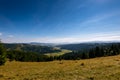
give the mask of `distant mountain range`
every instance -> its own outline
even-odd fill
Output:
[[[61,48],[62,49],[74,50],[72,51],[77,50],[88,50],[92,48],[95,48],[97,46],[101,47],[99,46],[105,46],[112,45],[114,43],[115,44],[116,43],[120,43],[119,41],[95,41],[91,42],[80,43],[76,43],[66,44],[58,45],[56,46]]]
[[[54,43],[42,43],[36,42],[32,42],[27,44],[35,45],[48,46],[55,46],[60,44]]]
[[[75,43],[76,42],[72,43],[66,43],[68,42],[64,43],[46,43],[34,42],[27,43],[27,44],[36,45],[47,46],[51,46],[55,47],[53,46],[63,45],[76,44],[85,44],[98,43],[120,43],[120,41],[91,41],[89,42],[81,42],[77,43],[79,42]]]

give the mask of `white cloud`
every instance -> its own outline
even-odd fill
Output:
[[[31,41],[35,42],[39,42],[52,43],[77,43],[75,42],[79,43],[77,42],[83,42],[96,41],[120,41],[120,33],[114,33],[116,34],[110,33],[95,33],[97,34],[92,34],[86,35],[79,37],[68,37],[54,38],[50,37],[52,38],[41,38],[31,39]]]
[[[16,37],[12,38],[7,38],[2,41],[6,42],[11,43],[17,42],[18,43],[30,42],[34,42],[49,43],[78,43],[83,42],[98,41],[120,41],[120,33],[112,34],[114,33],[97,33],[95,34],[91,34],[85,35],[78,37],[50,37],[36,38],[28,38],[30,39],[26,38],[14,38]]]

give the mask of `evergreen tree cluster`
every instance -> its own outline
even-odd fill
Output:
[[[73,60],[86,59],[98,57],[109,56],[117,55],[120,54],[120,44],[117,43],[116,45],[115,43],[107,46],[99,46],[98,48],[98,46],[94,48],[87,51],[75,51],[61,55],[62,56],[48,56],[43,54],[39,54],[31,52],[16,51],[9,51],[7,52],[7,56],[10,60],[23,61],[27,61],[25,62],[32,61],[38,61],[36,62],[43,61],[48,61],[59,60],[63,60],[61,59],[66,60]]]
[[[98,57],[109,56],[117,55],[120,54],[120,43],[113,43],[106,46],[97,46],[94,48],[88,50],[76,51],[78,50],[70,52],[62,55],[60,56],[50,56],[42,54],[41,54],[34,52],[27,52],[19,50],[7,50],[7,52],[1,43],[0,44],[0,65],[3,65],[5,62],[7,57],[10,61],[16,60],[15,61],[30,62],[39,62],[46,61],[61,60],[73,60],[86,59]]]
[[[110,44],[106,46],[96,46],[96,47],[91,49],[87,51],[75,51],[68,53],[65,54],[61,56],[62,59],[69,60],[82,59],[86,59],[98,57],[111,56],[120,54],[120,43],[113,43],[111,44]]]
[[[38,62],[47,61],[51,61],[50,57],[46,55],[35,53],[31,52],[27,52],[21,51],[14,50],[10,51],[7,51],[7,58],[11,61],[15,60],[16,61],[29,62]]]

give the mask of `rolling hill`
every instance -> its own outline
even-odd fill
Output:
[[[7,51],[11,50],[15,50],[27,52],[32,52],[42,54],[49,53],[60,52],[61,50],[57,48],[47,46],[37,45],[27,44],[17,43],[19,44],[14,43],[12,44],[4,44],[5,48],[6,46]]]

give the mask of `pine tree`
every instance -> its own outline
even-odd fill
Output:
[[[0,65],[4,65],[6,61],[6,58],[5,49],[2,44],[0,40]]]

